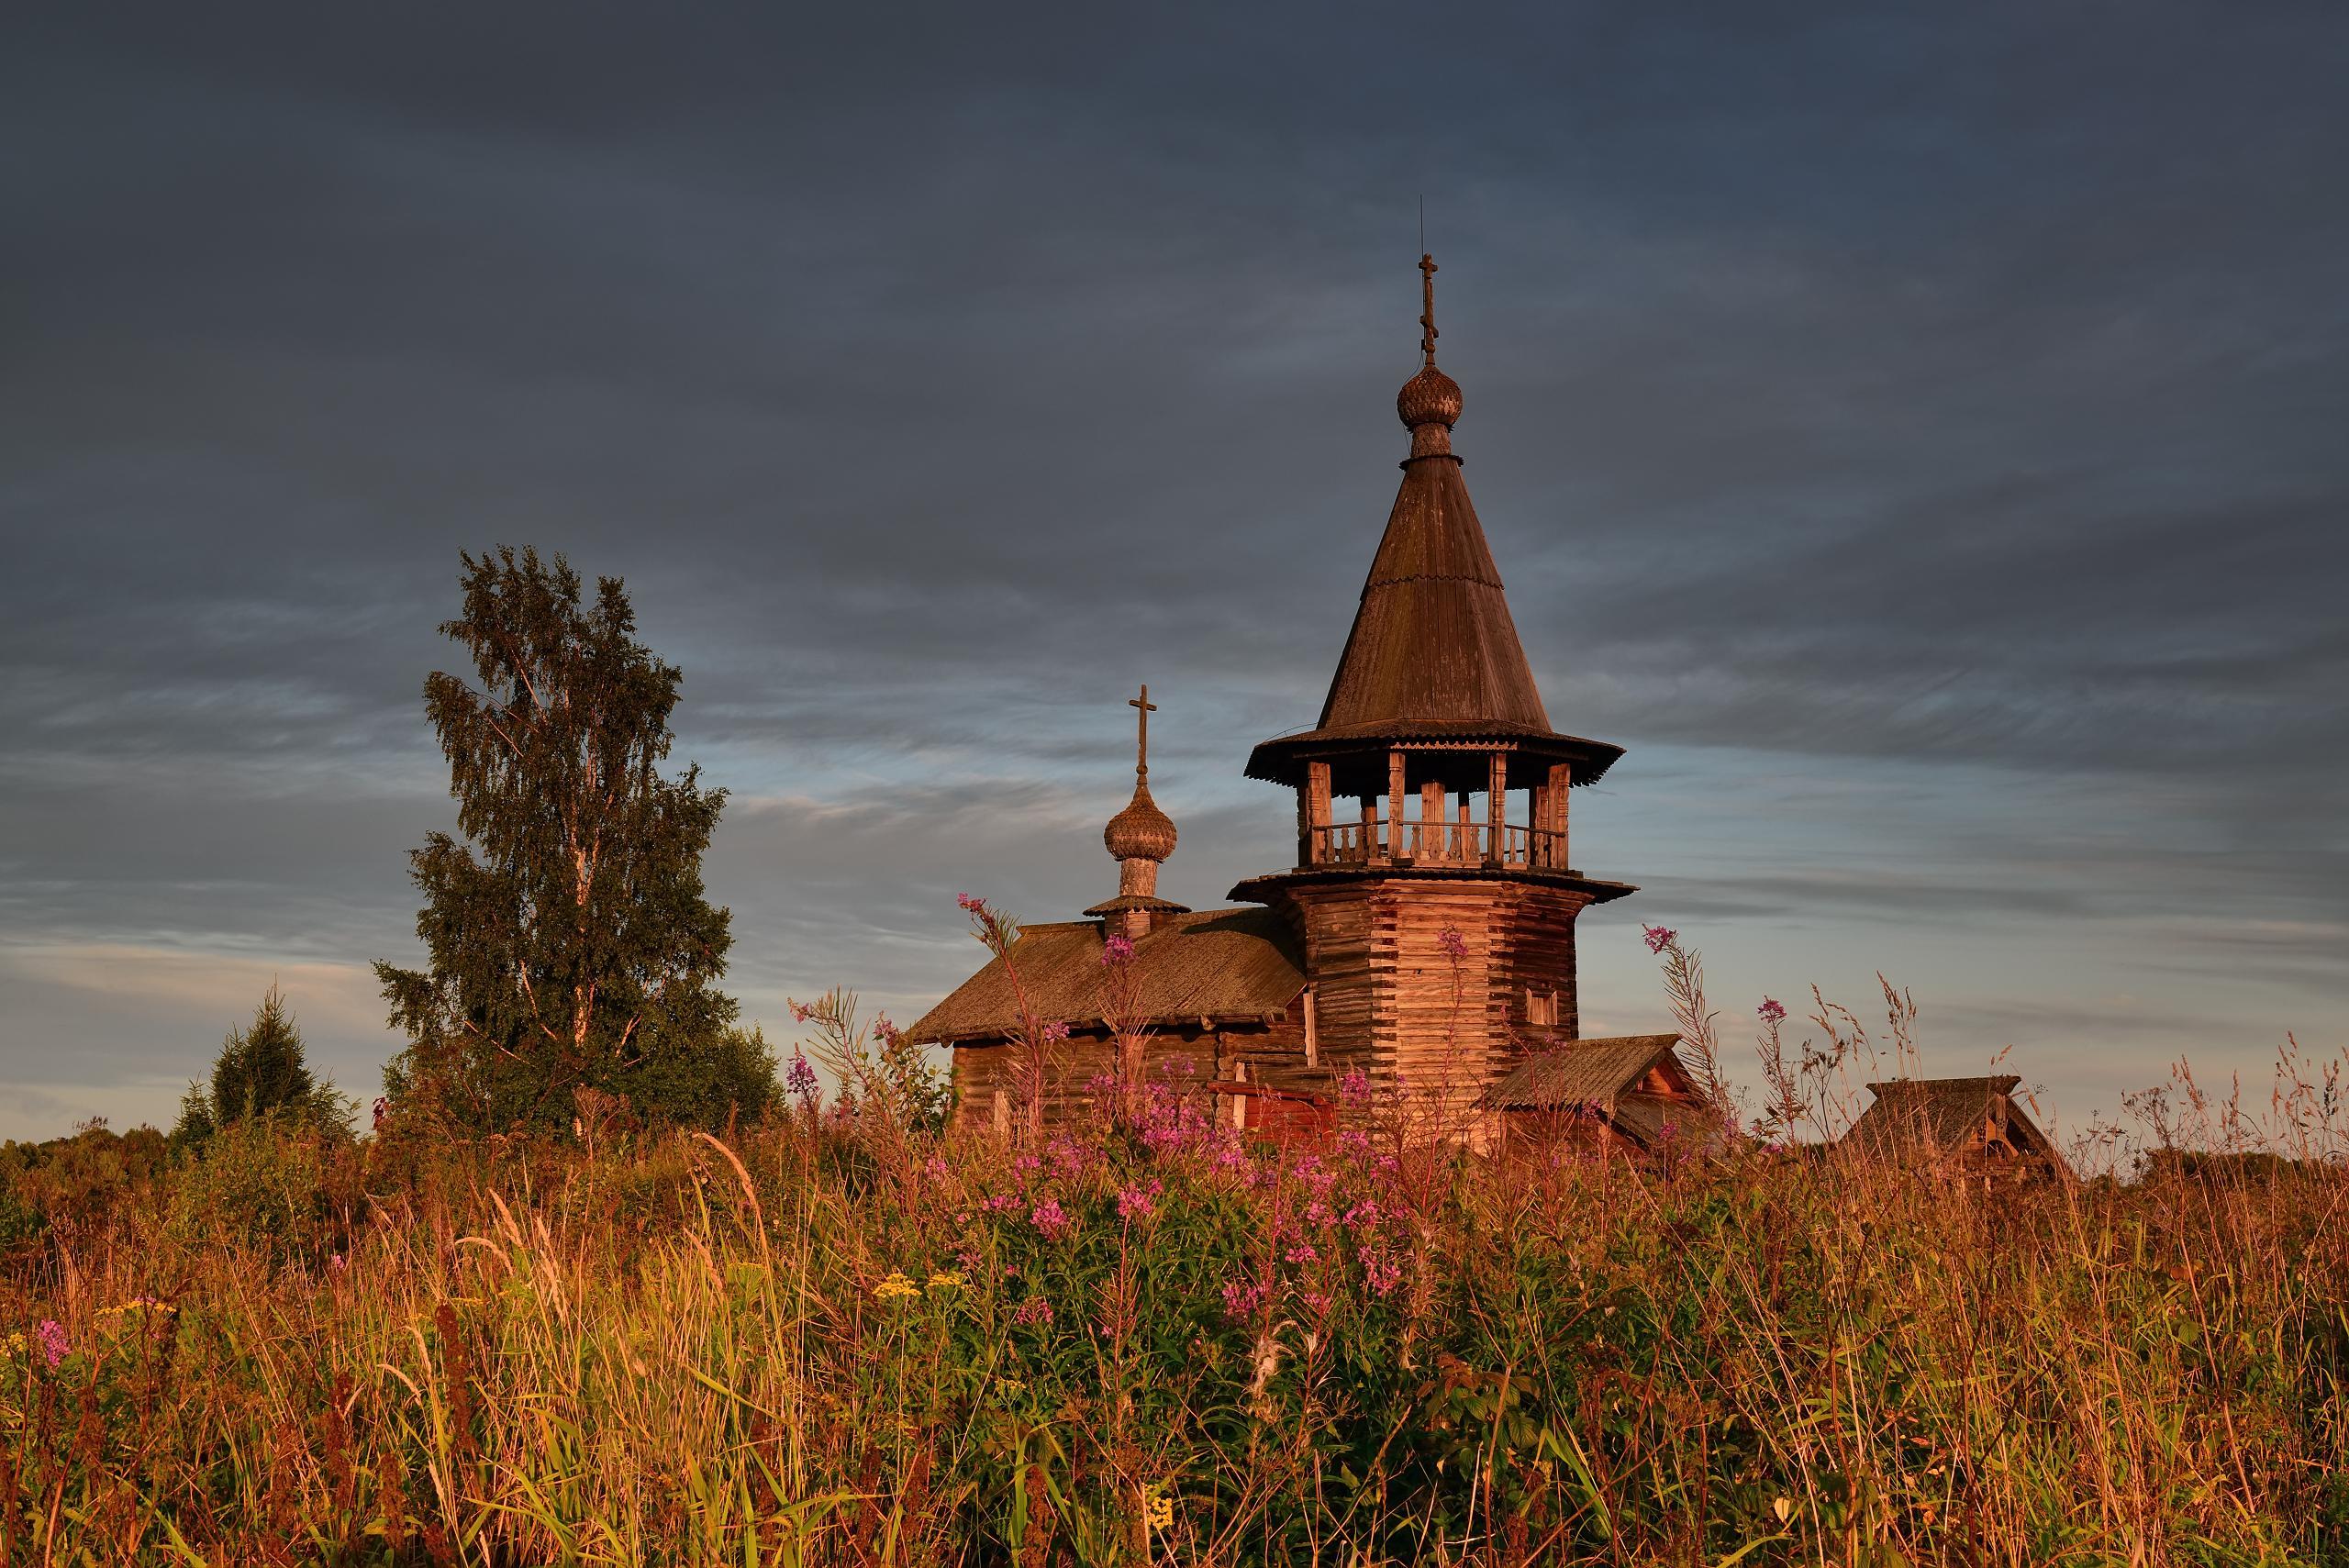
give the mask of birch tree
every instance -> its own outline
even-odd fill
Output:
[[[773,1093],[773,1061],[760,1038],[730,1029],[739,1006],[717,988],[731,940],[729,912],[706,899],[700,864],[727,797],[701,785],[697,765],[664,774],[682,673],[640,644],[622,583],[601,577],[591,605],[568,562],[506,549],[463,559],[463,611],[440,629],[471,655],[473,678],[436,671],[425,682],[426,710],[449,764],[460,834],[434,832],[410,856],[410,876],[425,899],[416,925],[429,959],[421,970],[375,964],[393,1018],[411,1043],[385,1073],[389,1096],[473,1130],[569,1125],[579,1089],[626,1095],[645,1113],[704,1122],[762,1107]]]

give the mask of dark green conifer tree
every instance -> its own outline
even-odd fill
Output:
[[[506,549],[463,559],[463,613],[440,629],[470,652],[478,684],[439,672],[425,682],[426,708],[450,764],[462,840],[436,831],[410,856],[412,879],[426,899],[416,925],[429,958],[423,970],[376,963],[393,1018],[412,1043],[385,1071],[388,1096],[461,1130],[570,1127],[577,1089],[625,1095],[645,1114],[705,1124],[762,1109],[774,1095],[773,1058],[761,1038],[732,1028],[738,1004],[717,989],[730,940],[729,912],[706,900],[699,863],[724,806],[725,791],[701,788],[697,766],[663,777],[681,674],[636,640],[633,613],[619,580],[600,578],[593,605],[582,606],[582,580],[563,558]]]
[[[330,1087],[317,1084],[308,1070],[301,1034],[279,986],[273,984],[247,1029],[230,1029],[216,1059],[208,1084],[191,1084],[171,1140],[178,1147],[200,1146],[219,1129],[263,1116],[293,1117],[322,1126],[340,1127],[345,1118],[341,1099]]]

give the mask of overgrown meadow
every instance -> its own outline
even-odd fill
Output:
[[[869,1038],[836,996],[804,1019],[850,1087],[826,1098],[796,1062],[786,1107],[717,1136],[637,1128],[620,1105],[588,1094],[570,1138],[451,1140],[395,1117],[363,1140],[266,1116],[224,1129],[197,1160],[145,1131],[10,1148],[0,1407],[0,1558],[21,1562],[393,1563],[2349,1563],[2349,1232],[2337,1080],[2288,1062],[2273,1098],[2212,1106],[2183,1081],[2081,1152],[2098,1173],[2077,1184],[1998,1185],[1820,1154],[1786,1127],[1725,1158],[1631,1162],[1586,1152],[1491,1164],[1428,1137],[1402,1096],[1353,1088],[1347,1131],[1319,1155],[1247,1144],[1173,1080],[1082,1132],[1019,1145],[941,1136],[934,1084]],[[1812,1073],[1848,1047],[1843,1015],[1821,1004]]]

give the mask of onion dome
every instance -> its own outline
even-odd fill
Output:
[[[1456,424],[1464,408],[1462,390],[1453,379],[1430,361],[1399,390],[1397,402],[1398,417],[1408,428],[1438,423],[1448,429]]]
[[[1434,324],[1432,279],[1437,268],[1431,256],[1423,254],[1419,265],[1423,284],[1422,340],[1423,367],[1397,392],[1397,406],[1399,418],[1412,433],[1412,459],[1451,457],[1450,432],[1461,415],[1464,398],[1459,385],[1435,365],[1435,347],[1438,332]]]
[[[1161,863],[1173,853],[1177,836],[1174,821],[1154,803],[1148,786],[1147,725],[1149,712],[1154,711],[1146,684],[1130,705],[1138,710],[1136,782],[1130,802],[1108,823],[1103,835],[1105,846],[1119,863],[1119,895],[1085,911],[1108,922],[1111,931],[1135,940],[1147,934],[1161,917],[1188,912],[1182,906],[1157,896],[1156,884]]]
[[[1102,837],[1108,852],[1120,862],[1137,859],[1163,862],[1172,854],[1177,839],[1175,825],[1155,803],[1143,778],[1138,778],[1130,803],[1108,821]]]

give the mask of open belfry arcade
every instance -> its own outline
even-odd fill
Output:
[[[1342,1118],[1345,1081],[1408,1094],[1481,1143],[1527,1118],[1572,1109],[1631,1142],[1697,1097],[1668,1036],[1579,1040],[1575,924],[1582,910],[1636,890],[1576,870],[1570,828],[1571,789],[1602,779],[1622,749],[1554,729],[1538,691],[1451,440],[1464,405],[1460,386],[1436,364],[1432,258],[1422,257],[1421,363],[1396,400],[1410,443],[1398,490],[1318,723],[1255,746],[1245,773],[1296,794],[1294,864],[1243,880],[1228,894],[1239,906],[1195,912],[1158,895],[1158,876],[1178,833],[1149,791],[1147,687],[1139,698],[1135,790],[1103,834],[1119,868],[1118,893],[1073,921],[1024,927],[1016,943],[906,1031],[911,1040],[952,1046],[959,1127],[974,1129],[1092,1118],[1138,1032],[1145,1077],[1212,1091],[1225,1121],[1280,1140],[1323,1137]],[[1542,1084],[1571,1084],[1574,1106],[1549,1106]],[[1045,1044],[1025,1038],[1038,1018],[1068,1034]]]

